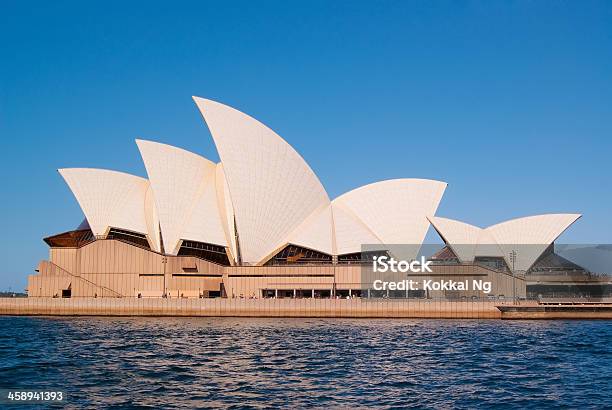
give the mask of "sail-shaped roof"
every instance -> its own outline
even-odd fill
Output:
[[[226,246],[227,244],[218,207],[216,184],[216,164],[192,152],[166,144],[144,140],[136,140],[144,162],[153,192],[161,226],[162,236],[166,252],[170,254],[176,254],[180,246],[181,240],[190,240]]]
[[[281,245],[296,228],[318,208],[329,203],[328,195],[315,174],[305,161],[290,145],[271,129],[255,119],[229,106],[205,99],[193,97],[208,126],[223,164],[239,235],[239,244],[243,262],[253,264],[261,264]]]
[[[112,170],[85,168],[65,168],[58,170],[72,191],[83,212],[94,235],[99,236],[105,236],[108,232],[109,228],[114,227],[147,235],[148,240],[152,249],[159,251],[158,231],[155,226],[157,218],[156,212],[151,202],[151,198],[148,194],[150,186],[148,180],[140,177]]]

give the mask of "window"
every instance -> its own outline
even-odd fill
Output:
[[[192,256],[225,266],[229,266],[230,264],[225,247],[217,245],[194,241],[183,240],[177,256]]]
[[[146,249],[150,249],[150,248],[146,235],[116,228],[111,228],[106,238],[107,239],[113,239],[128,243]]]

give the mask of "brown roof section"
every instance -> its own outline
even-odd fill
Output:
[[[77,230],[70,231],[47,237],[43,239],[50,247],[71,247],[75,248],[80,247],[95,240],[95,237],[90,229],[83,229]]]

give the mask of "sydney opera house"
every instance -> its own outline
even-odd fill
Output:
[[[193,98],[212,135],[221,161],[217,163],[181,148],[146,140],[136,140],[148,178],[105,169],[71,168],[58,170],[81,207],[85,218],[76,229],[44,238],[50,249],[49,259],[39,262],[37,273],[28,277],[28,293],[30,297],[249,298],[310,298],[365,297],[370,285],[362,281],[362,270],[368,259],[363,245],[374,246],[383,251],[389,243],[415,245],[408,258],[415,258],[431,225],[445,244],[429,258],[434,262],[431,277],[461,279],[476,277],[485,278],[494,285],[489,298],[525,297],[530,273],[581,268],[554,254],[553,241],[581,216],[575,213],[538,215],[511,220],[483,228],[435,215],[447,184],[439,181],[407,178],[382,181],[366,185],[331,199],[312,169],[286,141],[259,121],[227,105],[198,97]],[[483,296],[474,292],[441,291],[437,292],[415,291],[410,296],[417,298],[469,298]]]

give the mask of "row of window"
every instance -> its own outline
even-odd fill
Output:
[[[343,298],[354,298],[361,297],[362,293],[361,289],[351,290],[337,290],[333,293],[331,289],[261,289],[261,297],[265,299],[271,299],[276,298],[281,299],[285,298],[296,299],[308,299],[313,298],[318,299]]]

